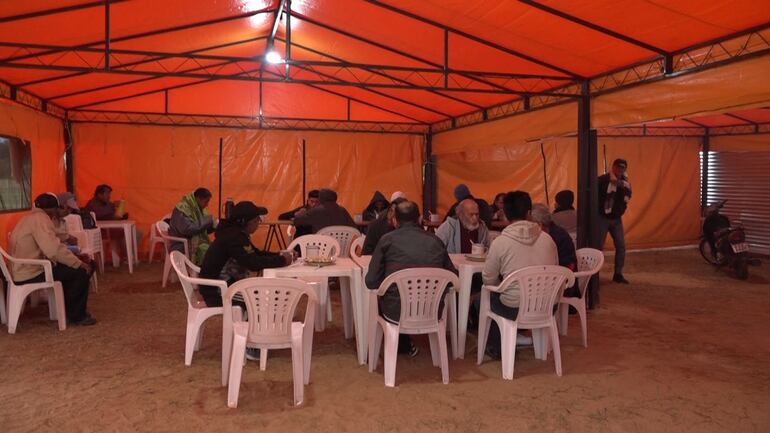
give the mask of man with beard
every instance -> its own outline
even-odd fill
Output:
[[[436,231],[436,235],[445,245],[449,254],[467,253],[471,253],[472,249],[472,244],[477,243],[482,244],[487,248],[489,245],[488,230],[485,224],[480,223],[479,206],[475,200],[471,199],[465,199],[458,204],[455,217],[448,217],[445,222],[440,225]]]

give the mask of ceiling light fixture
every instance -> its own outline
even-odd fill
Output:
[[[278,64],[283,62],[283,60],[278,52],[274,50],[270,50],[272,51],[267,52],[265,56],[265,59],[268,63],[273,64]]]

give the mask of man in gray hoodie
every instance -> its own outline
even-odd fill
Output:
[[[548,265],[558,265],[558,254],[556,245],[550,236],[542,230],[538,223],[529,221],[532,207],[532,202],[528,193],[522,191],[508,192],[504,199],[504,209],[506,216],[511,223],[491,245],[482,274],[484,285],[499,285],[503,279],[515,271],[529,266]],[[490,307],[493,312],[508,319],[515,320],[518,314],[520,293],[518,285],[512,285],[504,289],[502,293],[492,293],[490,297]],[[487,354],[494,358],[500,357],[500,337],[499,330],[493,321],[490,330],[487,347]],[[521,344],[531,344],[531,339],[520,336],[517,341]]]

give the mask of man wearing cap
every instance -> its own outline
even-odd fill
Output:
[[[625,212],[632,193],[631,187],[626,172],[628,163],[623,159],[616,159],[613,163],[611,171],[598,178],[599,206],[599,216],[598,220],[600,245],[603,249],[608,231],[612,238],[615,246],[615,264],[613,281],[619,283],[626,284],[630,283],[623,275],[625,252],[624,230],[622,222],[622,216]]]
[[[357,227],[353,219],[345,208],[338,205],[336,192],[330,189],[320,189],[319,194],[320,204],[303,215],[298,216],[294,218],[294,223],[296,227],[305,226],[309,227],[312,233],[316,233],[324,227],[339,225],[353,227]]]
[[[291,258],[275,253],[261,251],[251,243],[250,235],[257,230],[261,215],[267,214],[267,209],[260,207],[249,201],[242,201],[234,206],[229,219],[220,221],[215,233],[215,239],[205,253],[199,274],[201,278],[226,280],[230,284],[241,279],[248,277],[249,272],[258,272],[268,268],[282,267],[290,264]],[[208,307],[222,306],[222,295],[217,287],[207,286],[200,286],[199,291]]]
[[[71,214],[78,215],[80,216],[82,224],[84,230],[95,229],[96,225],[90,213],[82,211],[78,206],[74,194],[70,192],[64,192],[57,195],[60,204],[64,212],[64,216]]]
[[[491,207],[485,200],[476,198],[472,195],[467,185],[463,184],[458,184],[454,190],[454,195],[456,202],[452,205],[448,211],[445,219],[447,218],[456,216],[456,209],[460,202],[467,199],[475,200],[479,208],[479,217],[489,229],[491,226],[493,214]]]
[[[96,323],[87,310],[89,283],[93,271],[87,257],[74,255],[60,240],[56,235],[53,220],[59,216],[60,208],[57,196],[52,193],[45,193],[38,196],[35,201],[35,208],[18,222],[11,234],[10,245],[10,255],[20,259],[46,259],[51,261],[54,280],[62,283],[65,300],[65,308],[68,324],[79,326],[88,326]],[[39,265],[13,264],[12,275],[15,283],[20,285],[46,281],[43,268]]]

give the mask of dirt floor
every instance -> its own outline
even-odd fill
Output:
[[[161,266],[142,264],[134,275],[110,268],[100,281],[100,291],[90,299],[90,309],[100,324],[87,328],[72,327],[61,333],[46,317],[45,306],[26,310],[15,335],[0,332],[0,432],[111,432],[284,431],[354,432],[375,431],[402,432],[553,431],[584,432],[770,432],[770,333],[765,329],[770,313],[770,264],[754,269],[748,282],[738,281],[707,266],[694,250],[629,254],[626,276],[633,282],[627,287],[609,283],[611,265],[602,274],[601,307],[589,313],[589,349],[580,346],[579,321],[571,317],[569,336],[562,338],[563,378],[555,375],[552,361],[535,360],[531,348],[518,350],[513,381],[502,381],[499,360],[475,365],[475,336],[469,335],[465,360],[450,361],[450,385],[441,384],[440,369],[432,367],[426,338],[417,342],[423,349],[415,359],[398,358],[397,388],[384,388],[382,370],[372,373],[356,363],[354,342],[343,340],[337,292],[335,323],[314,340],[310,386],[306,387],[306,404],[292,408],[291,358],[288,351],[272,351],[266,372],[260,372],[256,363],[250,362],[245,369],[238,409],[226,408],[226,388],[220,386],[220,320],[209,323],[201,351],[196,353],[191,367],[184,367],[183,358],[186,307],[180,286],[160,287]]]

